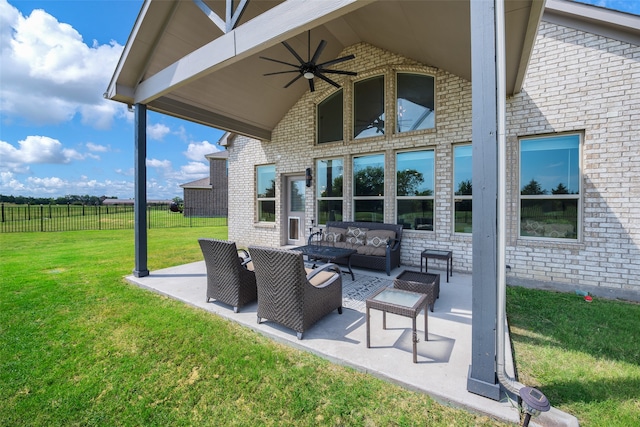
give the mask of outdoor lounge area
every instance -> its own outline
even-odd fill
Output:
[[[231,306],[215,301],[207,302],[207,277],[205,263],[202,261],[151,272],[147,277],[127,276],[129,282],[178,300],[241,324],[277,341],[318,355],[338,364],[346,365],[413,390],[424,392],[445,404],[461,407],[514,423],[519,423],[517,404],[506,400],[499,402],[467,392],[468,369],[471,362],[471,274],[457,274],[451,277],[449,283],[442,281],[433,312],[428,312],[428,341],[424,340],[424,311],[418,315],[417,364],[412,361],[412,330],[411,319],[391,314],[386,315],[387,329],[382,329],[383,313],[377,310],[371,310],[371,349],[366,346],[365,299],[377,290],[393,284],[393,279],[404,271],[404,267],[393,269],[389,278],[384,271],[375,271],[354,268],[356,280],[352,281],[348,275],[343,275],[343,309],[341,314],[334,310],[323,317],[304,333],[304,339],[299,340],[295,331],[268,320],[257,323],[258,302],[248,303],[236,314]],[[509,350],[507,356],[507,370],[514,374]],[[431,273],[446,274],[444,270],[430,270]]]

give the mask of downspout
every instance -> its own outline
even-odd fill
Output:
[[[497,120],[497,152],[498,164],[497,189],[498,193],[497,202],[497,287],[496,342],[497,364],[496,369],[499,382],[509,391],[517,395],[524,386],[506,372],[505,363],[506,287],[506,123],[506,97],[505,32],[505,21],[504,0],[496,0],[495,5],[496,38]]]

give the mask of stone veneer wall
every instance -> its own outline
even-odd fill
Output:
[[[638,150],[640,135],[640,55],[638,47],[543,22],[522,91],[507,102],[508,186],[508,222],[507,263],[512,268],[507,280],[514,284],[567,289],[586,288],[598,295],[615,289],[615,295],[633,299],[640,299],[640,227],[639,223],[640,169]],[[420,252],[426,247],[453,250],[454,270],[469,273],[471,268],[471,235],[453,233],[452,146],[471,141],[471,83],[456,76],[366,44],[358,44],[345,49],[340,55],[355,54],[356,60],[345,63],[345,69],[357,70],[359,79],[384,73],[387,93],[386,121],[395,116],[393,70],[432,73],[436,79],[436,129],[395,135],[387,130],[388,135],[314,146],[315,105],[333,92],[333,88],[318,81],[314,93],[306,92],[273,131],[272,140],[264,143],[240,136],[235,138],[229,149],[229,238],[242,246],[253,244],[276,246],[285,244],[282,222],[281,189],[286,175],[303,173],[308,166],[315,172],[315,159],[341,157],[344,161],[344,219],[352,220],[352,156],[370,153],[385,153],[386,177],[395,175],[395,153],[400,149],[435,148],[435,207],[434,232],[404,231],[402,255],[403,265],[420,266]],[[582,240],[578,243],[518,239],[518,137],[549,134],[565,131],[582,131],[585,136],[582,161],[584,198]],[[276,164],[276,210],[279,222],[268,224],[255,222],[255,165]],[[385,222],[395,223],[395,179],[386,179]],[[306,230],[315,216],[314,186],[306,189]],[[344,88],[345,111],[350,111],[352,96],[350,81],[345,77],[338,80]],[[345,137],[352,134],[351,114],[345,114]]]

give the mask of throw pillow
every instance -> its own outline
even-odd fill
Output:
[[[334,243],[342,241],[342,233],[332,232],[325,232],[323,238],[324,241],[330,243]]]
[[[371,246],[376,248],[380,247],[385,248],[387,244],[390,240],[395,238],[395,231],[391,230],[371,230],[367,232],[366,245]]]
[[[347,233],[347,237],[346,241],[351,244],[364,245],[366,240],[366,232],[369,230],[365,228],[353,227],[348,227]]]

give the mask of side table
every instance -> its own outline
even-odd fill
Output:
[[[425,329],[425,341],[428,341],[428,322],[427,295],[418,293],[391,288],[382,288],[372,296],[366,300],[366,324],[367,348],[370,348],[370,309],[375,309],[383,312],[383,329],[386,329],[386,313],[391,313],[406,317],[412,318],[413,362],[417,363],[417,339],[416,319],[418,315],[424,307]]]
[[[427,303],[430,308],[430,312],[434,311],[435,300],[439,298],[440,286],[440,274],[435,274],[425,273],[405,270],[394,279],[394,288],[404,290],[426,294],[427,296]]]
[[[425,272],[429,271],[428,270],[428,260],[429,258],[445,260],[446,262],[446,267],[447,276],[446,278],[448,284],[449,280],[449,277],[452,276],[453,267],[452,256],[452,251],[435,250],[431,249],[424,249],[421,254],[421,267],[420,271],[422,272],[422,264],[423,258],[425,261]]]

